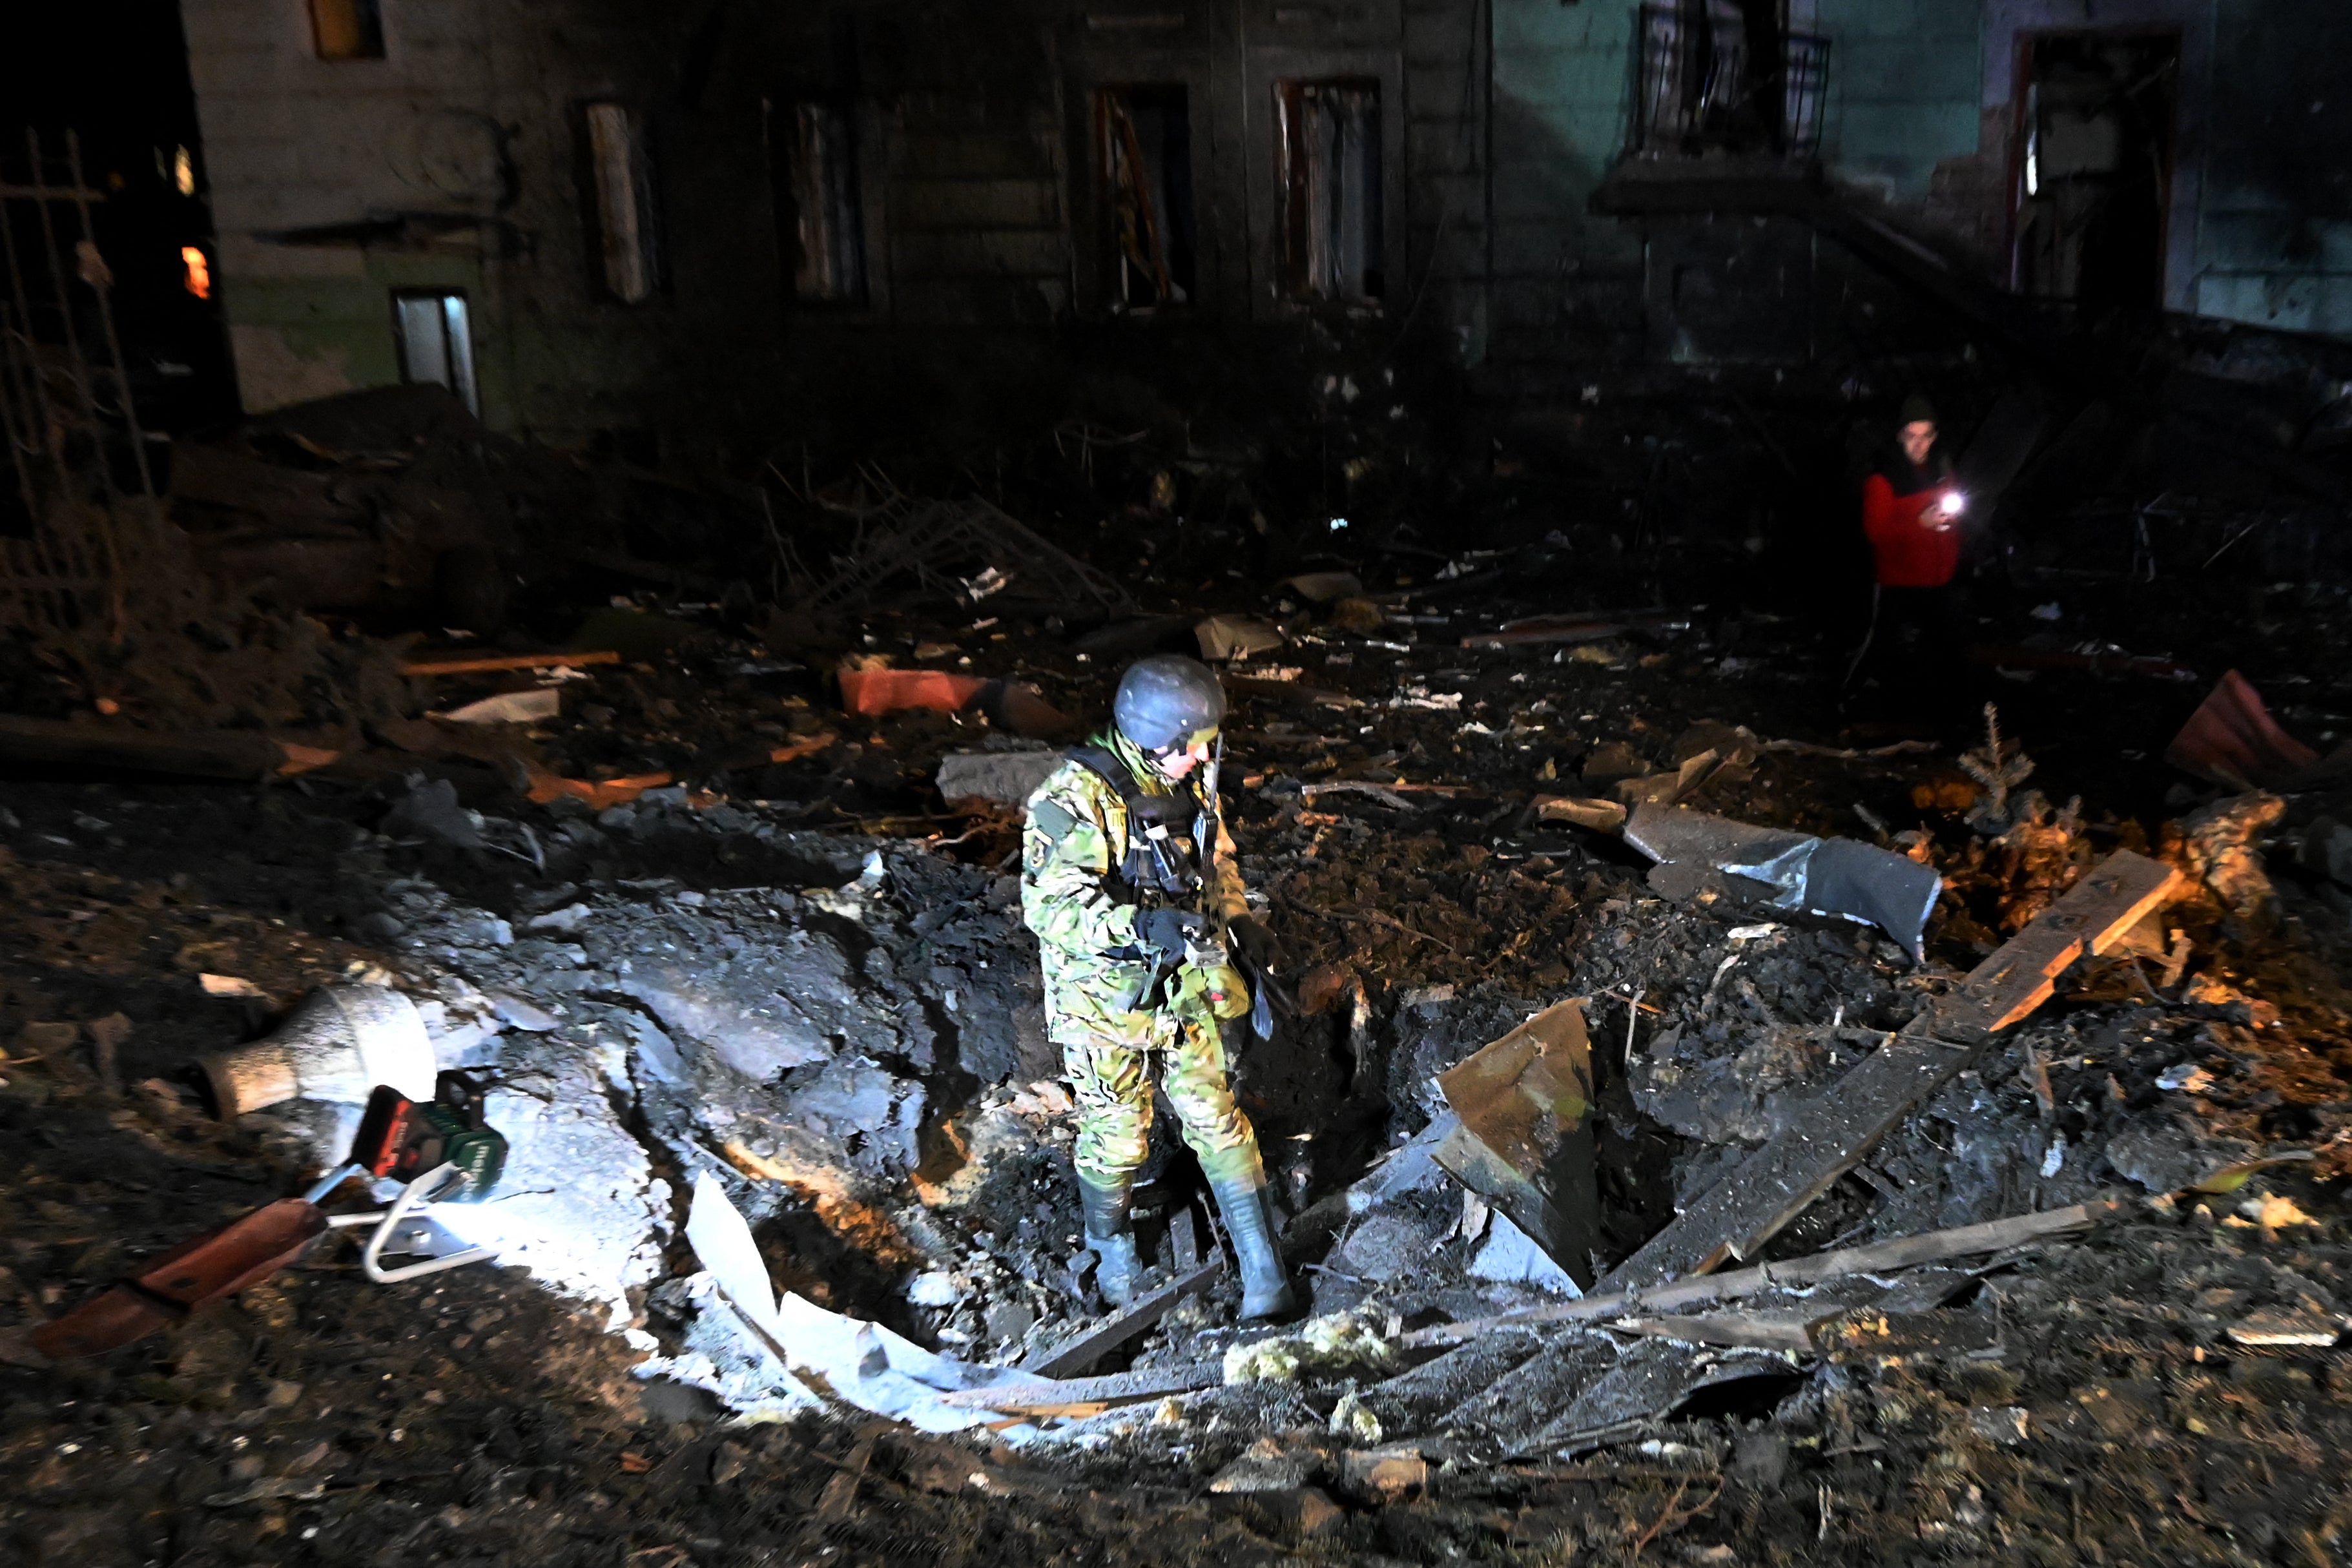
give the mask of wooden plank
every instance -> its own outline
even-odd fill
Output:
[[[1005,1411],[1045,1410],[1070,1405],[1122,1402],[1215,1386],[1223,1382],[1222,1367],[1213,1363],[1172,1368],[1160,1368],[1103,1376],[1013,1382],[941,1394],[940,1402],[956,1407]]]
[[[2084,953],[2104,952],[2174,890],[2181,878],[2173,868],[2127,850],[2110,856],[1905,1030],[1840,1079],[1811,1115],[1750,1156],[1604,1279],[1601,1288],[1636,1288],[1714,1269],[1749,1257],[1859,1162],[1916,1106],[1965,1068],[1988,1037],[2028,1016],[2052,994],[2057,976]]]
[[[1081,1373],[1112,1350],[1142,1333],[1184,1297],[1206,1288],[1224,1268],[1223,1252],[1213,1252],[1208,1260],[1180,1275],[1174,1280],[1139,1299],[1116,1315],[1077,1339],[1049,1352],[1041,1352],[1021,1365],[1021,1371],[1044,1378],[1060,1378]]]
[[[13,716],[0,716],[0,765],[17,763],[68,769],[251,781],[305,771],[332,755],[309,747],[293,747],[254,731],[164,731]]]
[[[1679,1340],[1688,1342],[1809,1353],[1815,1348],[1811,1331],[1813,1324],[1839,1316],[1843,1308],[1812,1314],[1762,1313],[1734,1311],[1637,1319],[1612,1325],[1632,1334]]]
[[[2084,1231],[2118,1210],[2117,1203],[2105,1201],[1908,1237],[1640,1289],[1625,1289],[1487,1318],[1434,1325],[1405,1334],[1401,1348],[1417,1350],[1456,1344],[1494,1332],[1523,1330],[1541,1324],[1605,1320],[1633,1312],[1661,1312],[1781,1289],[1801,1288],[1852,1274],[1877,1274],[1948,1258],[1999,1251],[2031,1242]]]
[[[1965,1068],[1976,1053],[1933,1038],[1916,1023],[1851,1068],[1809,1118],[1769,1142],[1708,1191],[1600,1283],[1602,1290],[1633,1289],[1712,1270],[1751,1255],[1863,1157],[1916,1106]]]
[[[2006,1027],[2035,1011],[2052,994],[2058,976],[2084,955],[2102,953],[2119,941],[2144,917],[2171,896],[2183,880],[2179,871],[2162,863],[2124,849],[2109,857],[1969,974],[1953,993],[1937,1003],[1935,1031],[1948,1037]]]
[[[1202,1262],[1195,1217],[1192,1203],[1188,1200],[1179,1205],[1170,1222],[1169,1234],[1174,1269],[1180,1272],[1191,1270]]]
[[[402,672],[404,676],[418,677],[497,672],[552,668],[580,668],[619,663],[618,651],[602,650],[586,652],[535,654],[423,660],[404,664]]]

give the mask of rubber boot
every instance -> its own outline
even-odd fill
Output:
[[[1078,1179],[1087,1242],[1097,1257],[1097,1287],[1106,1301],[1115,1307],[1125,1307],[1133,1301],[1141,1269],[1129,1215],[1132,1188],[1131,1175],[1110,1185],[1100,1185],[1082,1173]]]
[[[1213,1181],[1211,1185],[1234,1247],[1244,1290],[1240,1315],[1244,1320],[1281,1316],[1294,1310],[1295,1299],[1276,1246],[1267,1196],[1263,1182],[1244,1176]]]

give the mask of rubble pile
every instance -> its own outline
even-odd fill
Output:
[[[929,529],[970,551],[982,504],[896,508],[886,550],[844,552],[821,605],[751,609],[695,584],[567,602],[555,623],[403,646],[404,692],[277,785],[12,783],[0,824],[0,1395],[1,1532],[29,1563],[332,1561],[415,1552],[653,1563],[1050,1558],[1076,1540],[1101,1561],[1873,1561],[1940,1554],[2330,1562],[2352,1522],[2325,1468],[2352,1415],[2338,1357],[2352,1238],[2334,1186],[2352,1167],[2352,786],[2326,765],[2333,686],[2256,678],[2134,701],[2143,672],[2020,663],[1956,725],[1825,717],[1850,649],[1822,630],[1737,606],[1561,613],[1569,534],[1451,557],[1373,546],[1261,587],[1208,575],[1197,539],[1084,605],[1027,602],[1002,566],[905,557]],[[1144,1293],[1113,1311],[1080,1238],[1066,1090],[1014,877],[1022,804],[1137,654],[1177,647],[1219,658],[1233,702],[1220,772],[1249,897],[1286,946],[1297,1007],[1234,1055],[1306,1312],[1249,1326],[1199,1178],[1163,1110],[1137,1194]],[[289,1030],[323,985],[406,1000],[441,1079],[383,1101],[303,1090],[232,1117],[198,1062]],[[307,1192],[323,1238],[104,1355],[54,1355],[56,1322],[223,1222]],[[437,425],[399,457],[293,427],[243,436],[245,458],[307,472],[383,562],[426,468],[502,483]],[[432,1200],[385,1124],[500,1153],[485,1189]],[[2249,778],[2217,742],[2252,735],[2287,773]],[[1035,578],[1066,568],[1057,545],[1024,534]],[[1985,618],[2048,622],[2026,594]]]

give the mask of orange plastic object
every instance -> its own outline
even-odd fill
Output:
[[[870,717],[908,709],[929,709],[944,712],[957,712],[971,703],[988,683],[983,679],[932,670],[844,670],[838,674],[845,709],[853,715]]]
[[[239,1291],[283,1268],[329,1226],[323,1211],[301,1198],[282,1199],[158,1257],[136,1276],[30,1333],[29,1342],[43,1354],[57,1358],[92,1354],[120,1347],[163,1328],[197,1308]]]
[[[673,774],[663,773],[593,782],[568,778],[537,767],[529,767],[530,785],[526,795],[532,803],[544,804],[568,795],[581,799],[598,809],[632,802],[647,790],[666,786],[675,782]]]

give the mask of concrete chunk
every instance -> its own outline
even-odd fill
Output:
[[[976,799],[1005,806],[1019,807],[1062,763],[1065,754],[1055,750],[1042,749],[995,752],[951,752],[940,758],[934,780],[941,797],[950,802]]]

